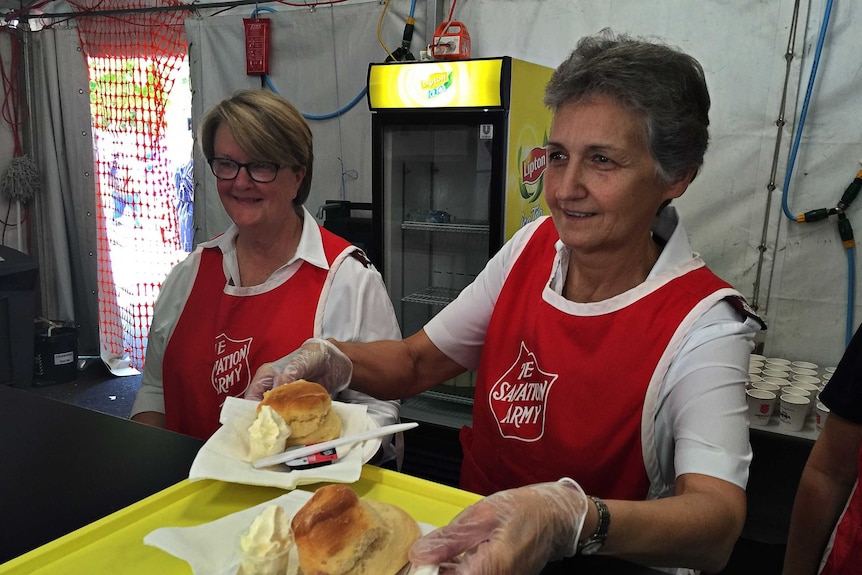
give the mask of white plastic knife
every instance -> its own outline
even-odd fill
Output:
[[[358,434],[349,435],[331,440],[313,444],[297,449],[291,449],[281,453],[256,460],[251,464],[256,468],[262,468],[297,459],[332,448],[352,444],[414,428],[418,426],[418,422],[411,422],[384,426]]]

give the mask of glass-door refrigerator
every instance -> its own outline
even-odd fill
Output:
[[[508,57],[472,60],[370,64],[368,78],[368,98],[372,116],[372,220],[374,249],[404,336],[412,335],[464,289],[484,267],[490,257],[523,225],[549,212],[541,194],[550,113],[541,100],[552,69]],[[472,404],[475,373],[468,372],[422,395],[457,404]]]

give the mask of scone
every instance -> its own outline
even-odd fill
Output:
[[[319,488],[312,497],[296,514],[290,523],[299,559],[301,572],[305,575],[395,575],[408,561],[408,549],[420,536],[419,526],[413,518],[400,508],[391,504],[358,498],[351,488],[343,484],[333,484]]]
[[[281,416],[291,431],[285,446],[305,445],[334,439],[340,436],[342,427],[341,419],[332,408],[331,398],[326,390],[319,384],[302,380],[282,385],[264,393],[263,399],[258,406],[258,411],[264,406],[269,406]]]

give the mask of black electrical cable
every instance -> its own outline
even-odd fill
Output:
[[[23,21],[34,19],[57,18],[65,18],[69,19],[86,17],[107,16],[126,14],[177,11],[188,11],[193,12],[203,9],[230,8],[255,4],[259,4],[261,0],[231,0],[222,2],[181,4],[172,6],[155,6],[143,8],[136,8],[80,11],[48,13],[20,14],[16,16],[16,20]]]

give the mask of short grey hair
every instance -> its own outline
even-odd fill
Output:
[[[691,173],[695,175],[702,165],[709,140],[708,134],[710,99],[702,67],[696,59],[680,50],[663,44],[615,34],[606,29],[596,35],[582,38],[573,52],[554,72],[546,88],[544,102],[554,112],[564,105],[582,102],[597,94],[613,97],[620,105],[633,111],[641,118],[648,148],[657,165],[658,175],[668,183],[678,182]]]

